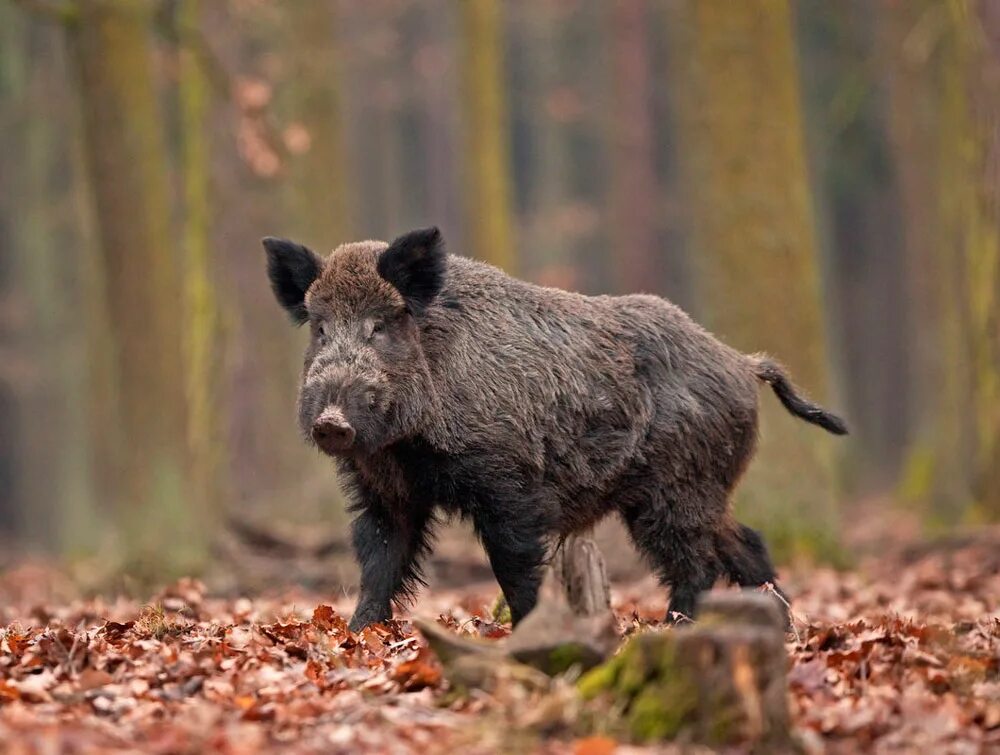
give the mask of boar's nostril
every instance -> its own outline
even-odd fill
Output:
[[[353,445],[355,437],[355,430],[344,419],[320,417],[314,424],[311,431],[313,439],[321,449],[329,453],[334,453],[348,450]]]

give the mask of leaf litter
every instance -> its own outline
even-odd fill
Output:
[[[596,733],[574,730],[575,704],[568,683],[541,691],[516,685],[458,695],[449,689],[438,662],[406,616],[353,633],[346,627],[351,602],[293,589],[252,598],[212,596],[198,580],[182,579],[142,603],[122,597],[75,598],[53,570],[27,563],[0,574],[0,742],[5,753],[94,752],[491,752],[501,749],[555,753],[641,752]],[[857,571],[795,570],[786,581],[792,598],[797,632],[788,635],[788,694],[796,736],[805,752],[825,753],[924,751],[948,753],[1000,752],[1000,539],[999,535],[942,547],[888,554],[863,562]],[[493,622],[490,610],[497,588],[481,584],[462,589],[433,591],[421,597],[417,610],[437,613],[442,624],[460,634],[496,640],[509,634],[510,626]],[[648,580],[615,590],[615,610],[623,637],[661,625],[666,597]]]

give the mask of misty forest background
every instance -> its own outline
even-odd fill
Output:
[[[268,291],[260,236],[285,235],[325,252],[345,240],[392,237],[413,227],[438,224],[452,252],[479,257],[529,280],[591,293],[650,292],[668,296],[738,349],[773,353],[808,394],[845,415],[854,433],[844,442],[792,418],[764,390],[761,451],[737,498],[741,518],[763,527],[780,560],[844,560],[860,541],[905,532],[925,537],[1000,520],[1000,3],[987,0],[371,0],[362,3],[313,0],[0,0],[0,561],[30,552],[54,553],[94,575],[160,579],[220,563],[220,538],[239,521],[261,530],[344,533],[346,516],[331,465],[298,439],[293,406],[305,334],[290,327]]]

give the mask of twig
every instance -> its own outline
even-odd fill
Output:
[[[793,635],[794,634],[797,644],[802,645],[801,638],[795,624],[796,620],[808,626],[808,622],[797,615],[792,609],[788,601],[775,587],[772,582],[767,582],[762,585],[760,589],[773,595],[786,607],[791,620],[790,624]]]
[[[388,648],[393,649],[411,643],[417,642],[417,638],[415,636],[411,636],[402,640],[388,644]]]

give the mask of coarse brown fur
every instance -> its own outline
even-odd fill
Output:
[[[342,245],[324,261],[292,242],[266,239],[272,286],[293,319],[312,328],[299,399],[299,419],[304,435],[336,458],[353,498],[355,546],[362,572],[361,595],[352,628],[391,617],[391,602],[412,595],[438,513],[471,518],[517,621],[533,607],[546,550],[552,540],[589,527],[611,512],[619,513],[634,541],[672,591],[671,615],[692,615],[697,594],[723,576],[748,587],[775,581],[774,571],[759,535],[730,517],[729,497],[755,450],[759,381],[769,382],[789,410],[833,432],[844,432],[843,422],[800,398],[776,363],[731,349],[672,304],[652,295],[586,296],[522,282],[491,266],[445,252],[436,228],[408,233],[392,243],[365,242]]]

